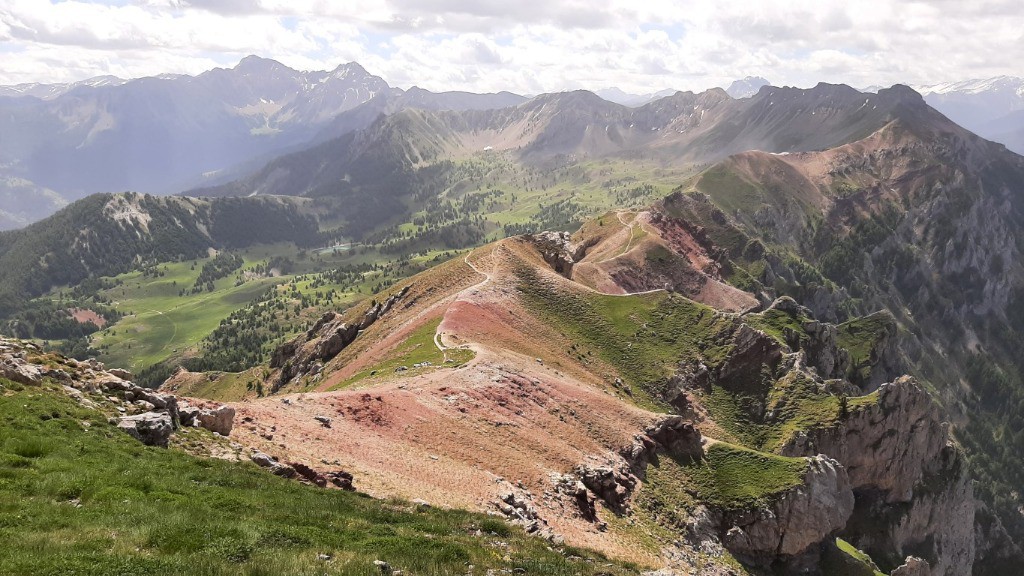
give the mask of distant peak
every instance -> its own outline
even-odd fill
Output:
[[[730,96],[734,98],[746,98],[757,94],[761,88],[770,84],[768,80],[762,77],[752,76],[748,76],[743,79],[734,81],[725,92]]]
[[[901,84],[896,84],[891,87],[886,89],[880,89],[877,94],[884,97],[887,96],[903,101],[918,102],[924,103],[923,96],[918,92],[909,86]]]
[[[337,78],[344,78],[351,75],[366,76],[371,75],[358,63],[353,61],[353,62],[344,63],[336,67],[331,75]]]
[[[282,64],[274,60],[265,58],[255,55],[250,55],[243,58],[234,68],[236,70],[257,70],[270,69],[285,66]]]

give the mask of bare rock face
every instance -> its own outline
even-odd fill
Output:
[[[808,364],[816,369],[819,375],[824,379],[844,377],[850,364],[850,357],[849,352],[838,345],[838,330],[835,325],[811,320],[803,322],[802,328],[807,337],[800,345],[806,356]]]
[[[976,557],[975,538],[975,505],[971,480],[967,472],[965,460],[955,447],[948,445],[926,469],[926,473],[916,488],[910,503],[899,508],[904,512],[889,523],[876,522],[872,533],[858,537],[858,544],[877,553],[901,556],[910,552],[925,559],[931,565],[929,574],[950,576],[970,573]],[[885,518],[891,506],[875,501],[872,517]],[[860,500],[870,502],[870,497],[861,496]]]
[[[305,333],[279,346],[273,353],[270,364],[270,368],[281,369],[272,391],[276,391],[296,378],[319,374],[325,363],[330,361],[355,340],[361,330],[367,329],[388,312],[403,297],[408,293],[408,285],[382,302],[374,301],[359,322],[350,323],[344,321],[342,315],[334,312],[327,312]]]
[[[884,325],[885,329],[871,345],[865,368],[867,373],[866,378],[856,374],[854,382],[866,392],[872,392],[886,382],[890,382],[905,373],[905,366],[899,350],[900,342],[899,332],[895,318],[887,311],[881,311],[864,318]]]
[[[911,501],[915,484],[923,477],[925,467],[935,459],[943,449],[948,438],[948,425],[943,422],[939,408],[930,397],[912,378],[905,377],[879,387],[877,403],[851,412],[838,426],[797,435],[780,451],[787,456],[805,456],[820,453],[827,454],[844,464],[855,489],[874,489],[885,493],[886,501],[890,503]]]
[[[746,324],[741,324],[732,337],[733,349],[725,361],[712,372],[710,381],[728,390],[748,388],[752,380],[760,381],[763,368],[774,370],[779,366],[788,350],[774,338]],[[755,416],[759,418],[763,417],[763,405],[760,413]]]
[[[871,525],[863,534],[847,534],[856,546],[879,558],[903,557],[911,551],[929,562],[934,576],[969,574],[975,558],[974,526],[975,502],[965,460],[960,451],[948,441],[948,428],[931,396],[911,378],[903,377],[879,387],[877,402],[854,409],[834,427],[798,434],[781,451],[789,456],[826,453],[846,466],[853,490],[857,493],[856,525]]]
[[[148,412],[141,414],[120,418],[117,425],[119,429],[125,432],[147,445],[167,447],[173,428],[170,416],[165,412]]]
[[[905,563],[895,569],[890,576],[932,576],[932,572],[927,562],[917,557],[907,557]]]
[[[838,345],[838,329],[835,325],[811,319],[811,311],[785,295],[775,300],[767,309],[785,313],[797,319],[803,318],[800,333],[787,327],[783,331],[787,345],[794,351],[803,351],[807,365],[814,368],[822,379],[840,378],[844,376],[850,364],[850,353]]]
[[[733,525],[726,532],[722,542],[730,551],[756,564],[769,565],[780,556],[794,557],[800,555],[846,525],[854,509],[854,497],[846,471],[837,461],[823,455],[810,458],[803,485],[791,489],[782,495],[769,507],[764,509],[725,513],[725,525]]]
[[[537,246],[544,260],[558,273],[566,277],[571,276],[573,267],[585,254],[587,246],[572,243],[570,235],[565,232],[555,232],[545,231],[528,236],[527,239]]]
[[[42,367],[28,362],[24,358],[22,353],[16,354],[4,354],[3,358],[0,358],[0,376],[9,380],[23,384],[36,384],[40,382],[45,375]]]
[[[195,417],[198,426],[219,434],[223,436],[228,436],[233,428],[235,413],[235,409],[229,406],[221,406],[214,409],[200,410]]]

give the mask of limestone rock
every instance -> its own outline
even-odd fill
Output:
[[[206,429],[224,436],[228,436],[233,428],[235,413],[235,409],[229,406],[221,406],[215,409],[201,410],[195,417],[199,426]]]
[[[725,513],[725,525],[731,525],[723,539],[723,544],[732,552],[755,564],[769,565],[780,556],[795,556],[800,555],[846,525],[854,509],[854,497],[846,471],[838,462],[824,455],[810,457],[802,485],[791,489],[779,496],[770,507],[764,509]]]
[[[879,388],[877,402],[858,410],[854,410],[835,427],[815,430],[795,436],[781,450],[784,455],[803,456],[819,453],[827,454],[842,463],[847,469],[852,485],[857,489],[870,488],[885,492],[887,502],[909,502],[912,496],[914,486],[923,475],[925,466],[934,461],[945,446],[948,435],[948,426],[943,422],[938,407],[931,398],[912,378],[904,377]]]
[[[871,554],[902,557],[912,551],[932,564],[932,576],[949,576],[969,573],[975,557],[975,500],[963,453],[949,442],[948,425],[943,422],[941,412],[928,393],[910,377],[903,377],[878,389],[876,402],[852,410],[833,427],[798,433],[780,451],[791,456],[825,453],[846,466],[852,487],[858,494],[858,514],[873,530],[864,534],[850,534],[851,543]]]
[[[586,246],[573,243],[569,234],[565,232],[556,232],[544,231],[529,236],[526,238],[536,245],[544,260],[558,273],[567,277],[571,276],[573,265],[585,256]]]
[[[408,293],[410,287],[406,286],[382,302],[373,302],[360,321],[352,323],[344,321],[342,315],[334,312],[327,312],[305,333],[277,347],[271,357],[270,368],[281,369],[273,388],[275,392],[292,380],[302,377],[319,374],[325,364],[331,360],[355,340],[361,330],[365,330],[392,309],[396,303]]]
[[[28,362],[24,358],[14,355],[5,355],[0,361],[0,377],[22,384],[39,384],[44,376],[42,367]]]
[[[118,428],[147,445],[166,447],[173,429],[171,418],[166,412],[147,412],[142,414],[122,417],[117,424]]]
[[[896,568],[891,574],[891,576],[932,576],[932,572],[927,562],[919,558],[911,556],[906,558],[904,564]]]

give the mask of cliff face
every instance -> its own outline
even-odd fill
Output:
[[[911,378],[903,377],[880,387],[875,395],[867,396],[834,426],[797,433],[780,451],[788,455],[829,454],[845,467],[856,499],[856,509],[850,523],[843,532],[855,545],[869,552],[878,560],[898,561],[910,554],[926,558],[936,576],[970,573],[975,557],[974,523],[975,503],[964,456],[950,441],[947,424],[942,421],[941,412],[928,393]]]
[[[826,456],[820,455],[809,458],[802,485],[788,491],[782,495],[769,507],[726,514],[724,522],[731,525],[722,541],[730,551],[756,564],[770,565],[783,557],[796,557],[823,541],[825,537],[845,526],[854,509],[854,498],[846,470],[836,461]]]

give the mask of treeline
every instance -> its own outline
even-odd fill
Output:
[[[204,264],[198,277],[191,291],[193,295],[201,292],[205,289],[211,292],[215,289],[214,284],[215,281],[227,277],[240,268],[241,268],[244,262],[242,257],[236,254],[221,252]]]
[[[585,211],[583,206],[569,199],[565,199],[546,205],[541,204],[539,213],[532,216],[529,223],[517,223],[507,224],[503,227],[506,237],[528,234],[546,230],[562,231],[574,230],[581,225],[582,215]]]
[[[89,278],[112,276],[139,268],[146,262],[180,261],[205,256],[210,247],[238,248],[260,243],[291,241],[303,246],[316,244],[320,238],[315,218],[301,212],[295,202],[276,198],[231,198],[207,200],[178,197],[158,197],[133,193],[119,194],[97,194],[74,203],[51,217],[23,229],[0,234],[0,319],[8,319],[27,306],[28,300],[58,285],[75,285]]]
[[[95,322],[80,322],[73,317],[72,308],[76,307],[73,303],[67,302],[33,301],[6,322],[5,332],[17,338],[51,340],[64,340],[84,338],[101,329]],[[112,308],[93,303],[88,305],[88,310],[94,312],[107,323],[115,322],[121,318],[121,313]]]

